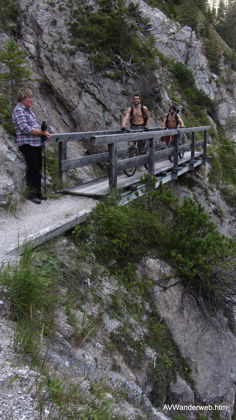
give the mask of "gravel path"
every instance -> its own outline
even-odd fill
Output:
[[[80,223],[97,203],[97,201],[91,198],[72,196],[66,195],[56,200],[49,199],[46,201],[42,201],[41,205],[37,205],[27,200],[22,204],[20,209],[15,214],[8,213],[3,210],[0,213],[0,264],[15,258],[21,251],[23,245],[29,242],[33,242],[38,245],[53,237],[63,233],[77,223]]]

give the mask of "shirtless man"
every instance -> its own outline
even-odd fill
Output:
[[[184,128],[184,124],[183,120],[179,116],[177,107],[175,105],[171,105],[167,114],[166,114],[164,119],[162,125],[164,129],[176,129],[177,127]],[[171,136],[165,136],[164,139],[167,145],[168,145],[171,139]],[[173,136],[173,139],[177,138],[175,137],[177,136]],[[184,143],[186,142],[184,137]]]
[[[147,123],[149,118],[148,109],[145,105],[141,105],[141,98],[139,94],[134,94],[132,100],[133,105],[129,107],[123,119],[122,126],[122,131],[125,131],[128,123],[130,120],[130,128],[135,130],[136,129],[142,129],[146,128],[147,130]]]
[[[129,121],[130,121],[130,129],[133,130],[148,130],[147,126],[148,118],[149,120],[148,108],[145,106],[141,104],[141,98],[139,94],[134,94],[132,100],[133,105],[129,107],[123,119],[122,127],[121,129],[122,131],[126,131],[126,127]],[[137,143],[139,154],[141,154],[145,146],[145,140],[139,140]]]
[[[169,109],[169,111],[165,116],[163,124],[164,124],[164,128],[169,129],[174,129],[178,127],[179,126],[180,128],[184,128],[184,124],[183,120],[179,116],[177,107],[175,105],[171,105]]]

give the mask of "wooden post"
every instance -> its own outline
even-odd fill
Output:
[[[154,174],[155,156],[155,142],[154,138],[150,139],[149,140],[149,149],[148,158],[149,174],[150,172],[153,176]]]
[[[60,189],[62,189],[63,191],[65,181],[67,177],[65,171],[62,171],[62,167],[61,163],[63,160],[67,160],[67,142],[60,142],[58,143],[59,165],[59,175]]]
[[[116,145],[113,143],[109,144],[108,143],[109,161],[109,186],[110,192],[113,192],[117,187],[117,160]]]
[[[179,133],[175,136],[174,137],[174,157],[173,174],[173,178],[174,180],[178,179],[178,160],[179,146],[179,142],[180,134]]]
[[[196,133],[194,132],[192,132],[191,147],[191,155],[190,166],[190,170],[193,170],[194,168],[195,151],[196,147]]]

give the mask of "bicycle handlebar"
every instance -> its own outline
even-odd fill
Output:
[[[121,130],[121,132],[126,133],[135,133],[146,132],[149,130],[147,129],[139,129],[135,130],[129,129],[124,129],[126,130]]]

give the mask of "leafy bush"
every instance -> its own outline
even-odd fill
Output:
[[[90,246],[99,260],[108,264],[112,262],[113,267],[118,266],[127,267],[129,263],[140,261],[143,256],[154,255],[169,262],[176,271],[180,278],[185,290],[204,308],[203,302],[207,303],[208,310],[213,312],[218,308],[228,309],[234,302],[236,291],[233,279],[233,271],[235,267],[236,246],[235,241],[228,239],[218,232],[216,226],[210,219],[201,206],[196,203],[191,199],[186,199],[180,205],[166,187],[159,190],[150,191],[146,197],[125,207],[120,207],[111,203],[101,202],[91,215],[89,225],[85,229]]]
[[[208,216],[200,205],[196,204],[191,198],[184,199],[184,203],[176,208],[176,212],[169,233],[167,241],[166,258],[171,257],[172,265],[176,266],[181,276],[181,280],[185,288],[196,298],[198,302],[202,300],[208,302],[208,306],[213,311],[217,308],[226,308],[232,304],[236,291],[234,284],[231,270],[234,265],[230,266],[229,262],[236,254],[235,242],[223,236],[218,232],[215,224],[211,222]]]
[[[98,259],[104,263],[108,264],[114,260],[124,266],[130,262],[139,261],[144,254],[144,249],[146,253],[158,240],[158,236],[156,236],[158,220],[149,212],[144,209],[140,210],[135,209],[131,206],[120,207],[111,203],[104,202],[98,204],[96,208],[93,212],[90,218],[90,224],[82,228],[82,234],[89,235],[89,237],[95,238],[92,243],[92,247]]]

